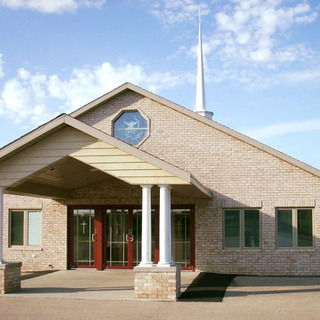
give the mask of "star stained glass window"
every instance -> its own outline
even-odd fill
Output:
[[[113,123],[113,133],[114,137],[127,143],[131,145],[136,146],[147,136],[148,132],[148,121],[137,111],[126,111],[121,114]]]

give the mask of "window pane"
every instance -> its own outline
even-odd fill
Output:
[[[146,136],[148,132],[148,123],[146,119],[137,111],[126,111],[115,121],[113,126],[114,136],[115,137],[127,143],[132,145],[136,145],[140,143]]]
[[[41,212],[39,211],[29,211],[28,214],[28,245],[33,246],[37,246],[41,245]]]
[[[244,213],[244,223],[245,247],[259,247],[260,245],[260,217],[259,210],[245,210]]]
[[[191,266],[190,253],[190,209],[172,209],[171,213],[172,233],[172,253],[174,262],[183,266],[184,267]]]
[[[128,266],[128,243],[126,239],[126,235],[129,229],[129,209],[116,209],[114,210],[107,210],[108,217],[107,240],[107,266]]]
[[[232,211],[225,211],[225,222],[224,226],[225,226],[224,234],[225,238],[224,240],[225,247],[239,247],[240,245],[240,214],[239,210],[234,210]]]
[[[312,210],[310,209],[299,209],[297,213],[297,229],[298,247],[312,247],[313,245],[313,234],[312,229],[313,231],[312,220]]]
[[[280,247],[293,247],[293,238],[292,217],[292,210],[278,210],[277,215],[277,246]]]
[[[23,245],[23,228],[24,212],[22,211],[12,211],[11,214],[11,245]]]

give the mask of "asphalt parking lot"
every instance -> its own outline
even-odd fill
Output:
[[[226,291],[225,296],[222,302],[163,302],[134,300],[133,293],[133,274],[129,272],[116,272],[112,273],[77,271],[62,271],[22,281],[22,291],[5,295],[0,297],[0,319],[111,319],[247,319],[320,319],[320,277],[255,277],[237,276],[230,284]],[[191,273],[182,273],[182,283],[184,290],[197,274]]]

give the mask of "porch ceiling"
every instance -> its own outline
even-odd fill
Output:
[[[68,198],[73,190],[92,184],[101,182],[106,180],[109,174],[71,157],[66,157],[38,171],[27,178],[16,183],[7,188],[6,192],[10,194],[16,194],[47,197],[54,198]],[[204,198],[204,194],[197,188],[193,184],[187,185],[173,185],[173,191],[187,197]],[[137,167],[141,167],[139,163]]]
[[[68,198],[72,190],[91,184],[103,181],[112,176],[132,185],[150,184],[154,185],[165,184],[171,184],[177,192],[186,195],[196,197],[211,197],[210,192],[198,182],[188,173],[140,150],[126,144],[98,130],[66,115],[59,120],[56,126],[50,126],[51,133],[45,130],[41,140],[41,135],[35,134],[33,141],[30,136],[24,144],[18,140],[18,149],[9,144],[9,152],[1,151],[3,155],[0,159],[0,186],[4,187],[6,193],[24,194],[57,198]]]

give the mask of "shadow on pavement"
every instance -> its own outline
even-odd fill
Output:
[[[22,272],[21,275],[21,280],[25,280],[34,278],[45,275],[59,271],[60,270],[49,270],[47,271],[43,271],[27,272]]]
[[[193,281],[183,293],[179,298],[178,301],[187,301],[210,302],[222,302],[227,288],[232,280],[234,279],[235,275],[216,274],[216,273],[201,272]]]

